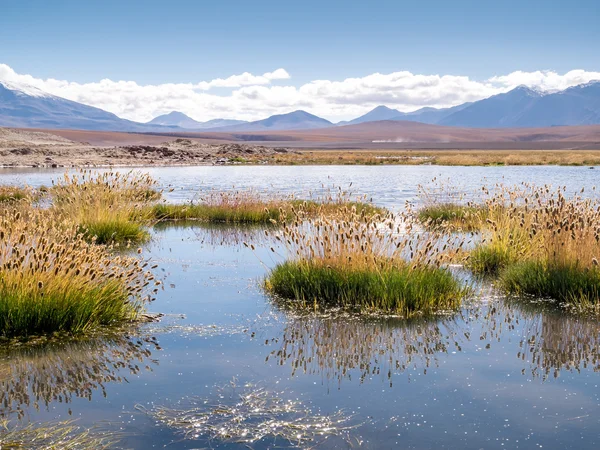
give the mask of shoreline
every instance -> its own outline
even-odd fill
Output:
[[[55,168],[166,167],[210,166],[231,165],[263,165],[282,166],[293,165],[312,166],[335,165],[428,165],[451,166],[532,166],[536,165],[575,166],[600,166],[600,150],[588,149],[500,149],[391,149],[387,148],[341,149],[322,149],[260,145],[244,142],[209,143],[186,138],[177,138],[166,142],[140,144],[124,143],[120,145],[106,146],[92,145],[86,142],[78,142],[49,133],[0,128],[0,168]]]

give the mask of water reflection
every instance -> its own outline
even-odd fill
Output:
[[[481,324],[488,330],[481,336],[493,339],[499,339],[503,328],[519,330],[520,336],[516,357],[528,365],[521,370],[524,374],[528,372],[534,377],[545,379],[551,376],[558,379],[561,371],[578,372],[587,369],[600,373],[600,321],[591,317],[570,316],[560,312],[546,302],[508,299],[501,303],[490,304],[484,313]]]
[[[73,398],[85,398],[91,401],[94,391],[100,391],[106,397],[105,383],[127,381],[127,374],[136,375],[144,370],[149,370],[159,362],[152,358],[152,351],[160,348],[154,337],[117,335],[110,335],[90,339],[49,342],[45,344],[4,347],[0,348],[0,415],[5,415],[15,412],[22,417],[25,408],[33,407],[37,410],[54,402],[71,403]]]
[[[460,332],[457,317],[451,317],[436,321],[428,320],[409,321],[394,318],[376,319],[362,318],[355,316],[336,317],[314,316],[305,316],[290,320],[283,332],[281,338],[274,339],[272,343],[280,346],[268,355],[267,360],[274,360],[280,365],[290,364],[293,376],[300,373],[319,374],[326,380],[336,380],[339,386],[344,379],[351,380],[355,371],[361,383],[370,376],[384,376],[392,387],[392,374],[412,368],[420,368],[425,374],[430,366],[437,365],[439,354],[446,354],[450,351],[460,351],[461,347],[457,337]]]
[[[259,225],[249,224],[209,224],[196,221],[168,221],[159,223],[154,226],[154,230],[157,234],[163,232],[174,229],[190,229],[195,236],[195,240],[203,244],[216,248],[222,246],[239,247],[246,243],[250,244],[261,245],[273,239],[265,235],[265,230],[272,230],[277,228],[272,226],[263,224]]]
[[[265,358],[279,365],[290,365],[292,377],[304,374],[317,374],[327,381],[335,381],[339,388],[343,381],[358,377],[360,384],[372,377],[380,377],[392,386],[394,375],[414,369],[423,374],[433,367],[438,367],[441,360],[465,351],[474,352],[481,358],[495,357],[502,361],[507,350],[523,363],[522,374],[545,380],[550,376],[558,377],[561,371],[579,372],[586,369],[600,372],[600,323],[596,320],[562,315],[541,305],[534,305],[501,299],[477,304],[455,315],[431,320],[408,321],[391,318],[364,318],[349,316],[335,316],[308,315],[290,318],[280,336],[265,343],[276,347]]]

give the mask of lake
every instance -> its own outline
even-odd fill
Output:
[[[270,300],[259,287],[263,276],[281,257],[269,249],[278,246],[260,228],[163,225],[152,230],[153,240],[145,246],[145,256],[158,264],[157,274],[165,286],[147,310],[166,314],[160,322],[145,325],[127,334],[108,335],[0,352],[2,411],[26,423],[68,419],[122,436],[120,447],[138,449],[157,448],[184,449],[213,448],[311,448],[426,449],[596,449],[600,444],[600,325],[597,320],[558,315],[542,301],[520,302],[500,296],[486,282],[478,286],[477,294],[457,314],[410,322],[392,318],[362,318],[345,315],[297,315]],[[532,183],[566,187],[568,191],[590,190],[598,181],[598,171],[583,167],[551,167],[332,166],[306,167],[228,166],[224,167],[145,168],[165,187],[174,188],[166,197],[173,201],[191,200],[204,190],[252,189],[305,196],[340,186],[390,209],[401,210],[407,201],[418,202],[418,186],[434,179],[450,181],[461,192],[475,197],[483,185]],[[2,169],[0,184],[50,185],[63,171]],[[261,438],[250,444],[227,439],[232,435]],[[256,245],[255,252],[243,245],[245,241]],[[288,436],[300,441],[298,445],[287,441]]]

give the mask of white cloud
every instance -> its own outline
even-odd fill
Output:
[[[128,119],[144,122],[154,117],[174,110],[183,112],[197,120],[206,120],[214,118],[231,118],[253,120],[298,109],[303,109],[334,121],[356,117],[381,104],[409,112],[425,106],[447,107],[505,92],[519,85],[523,85],[542,90],[558,90],[600,78],[600,72],[573,70],[562,75],[552,71],[516,72],[479,81],[466,76],[446,75],[422,75],[404,71],[385,74],[376,73],[358,78],[348,78],[340,81],[316,80],[299,86],[281,85],[282,80],[290,79],[289,73],[283,68],[257,76],[247,72],[238,75],[195,83],[170,83],[158,85],[140,85],[134,81],[114,81],[107,79],[85,84],[61,80],[36,78],[30,75],[18,74],[9,66],[0,63],[0,80],[30,85],[58,96],[101,108]],[[220,93],[210,91],[220,87]]]
[[[550,91],[563,90],[569,87],[589,82],[595,80],[600,80],[600,72],[590,72],[582,70],[572,70],[562,75],[552,71],[542,71],[528,72],[516,71],[504,76],[497,76],[489,79],[490,82],[496,85],[504,86],[510,88],[521,85],[539,89],[543,91]]]

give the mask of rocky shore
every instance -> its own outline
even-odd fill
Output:
[[[112,166],[134,166],[215,165],[250,163],[266,163],[276,155],[290,153],[294,151],[286,148],[276,148],[234,143],[210,144],[189,139],[176,139],[156,145],[129,145],[105,147],[91,145],[84,142],[75,142],[53,134],[5,128],[0,128],[0,167],[89,167]]]

